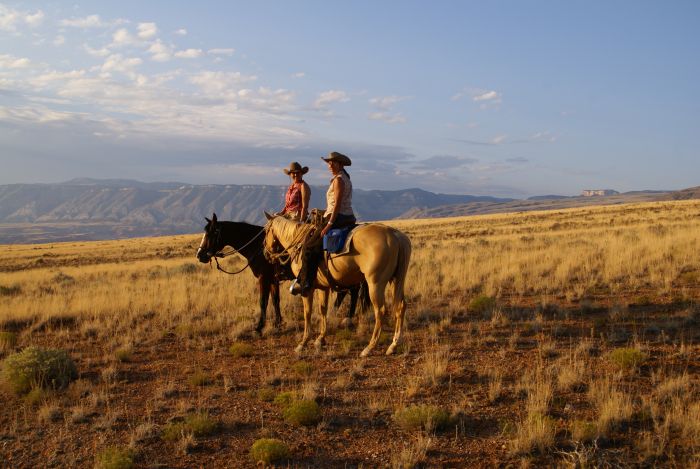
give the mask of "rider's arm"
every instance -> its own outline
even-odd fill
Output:
[[[301,221],[305,221],[307,219],[310,196],[311,191],[307,183],[303,181],[301,188],[301,198],[302,200],[300,218]]]
[[[334,198],[335,202],[332,212],[328,216],[328,220],[327,225],[322,229],[321,235],[324,235],[330,230],[331,226],[336,220],[341,203],[344,191],[345,183],[340,177],[336,177],[332,182],[331,186],[334,194]]]

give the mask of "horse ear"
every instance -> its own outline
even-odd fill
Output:
[[[205,217],[205,219],[209,225],[211,222],[211,220],[209,218]]]
[[[276,216],[272,215],[266,211],[264,211],[264,214],[267,219],[267,220],[271,220]]]
[[[213,213],[212,221],[215,222],[217,222],[217,217],[216,213]]]

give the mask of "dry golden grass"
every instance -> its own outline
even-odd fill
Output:
[[[197,465],[202,454],[216,454],[222,440],[244,454],[263,431],[290,436],[290,448],[306,448],[303,456],[290,454],[291,466],[319,465],[306,439],[320,438],[326,455],[339,453],[330,465],[341,464],[342,456],[367,467],[498,465],[516,465],[522,456],[538,467],[585,461],[594,465],[609,458],[652,466],[668,463],[690,467],[700,461],[699,315],[697,304],[700,294],[700,201],[685,201],[443,219],[391,221],[412,238],[413,252],[407,287],[407,342],[395,357],[372,356],[365,360],[355,359],[373,324],[372,315],[358,317],[356,331],[340,331],[332,317],[327,351],[300,359],[292,354],[301,309],[297,299],[283,292],[282,307],[287,329],[252,337],[250,332],[258,310],[256,281],[249,272],[231,278],[195,261],[194,254],[201,235],[103,242],[0,246],[0,360],[32,344],[68,350],[82,374],[67,390],[32,403],[10,396],[1,421],[10,446],[20,447],[38,424],[52,426],[51,443],[57,449],[76,435],[85,436],[86,447],[100,448],[108,436],[163,465]],[[462,419],[429,436],[392,424],[393,410],[425,406],[459,410]],[[284,421],[280,407],[259,395],[260,388],[273,396],[286,389],[323,409],[323,422],[297,431]],[[201,408],[213,408],[213,415],[234,420],[231,428],[205,438],[182,430],[170,444],[157,436],[170,423]],[[58,466],[85,466],[89,460],[70,459],[68,450],[55,456]],[[644,356],[628,367],[615,350],[639,350]],[[233,256],[223,261],[224,268],[237,269],[245,264]],[[343,440],[342,449],[327,442]]]

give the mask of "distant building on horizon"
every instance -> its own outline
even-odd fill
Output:
[[[606,196],[615,195],[619,194],[619,192],[611,189],[599,189],[593,190],[587,189],[589,190],[583,190],[581,195],[585,197]]]

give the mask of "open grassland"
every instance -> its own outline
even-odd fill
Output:
[[[358,357],[372,330],[372,314],[360,315],[353,329],[340,328],[341,313],[331,312],[329,342],[322,351],[293,355],[301,326],[301,301],[283,292],[282,305],[286,327],[255,336],[250,333],[257,311],[257,284],[249,272],[230,277],[194,260],[200,234],[119,241],[2,246],[0,265],[0,357],[3,361],[0,419],[0,467],[254,467],[257,461],[295,467],[535,466],[700,466],[700,201],[683,201],[458,218],[390,222],[412,238],[413,254],[407,285],[408,302],[406,339],[396,356],[386,358],[379,351],[364,360]],[[22,392],[8,366],[42,356],[29,347],[65,351],[75,364],[54,367],[57,378],[27,380]],[[232,256],[223,263],[232,270],[244,266],[243,261]],[[391,319],[381,340],[389,343]]]

